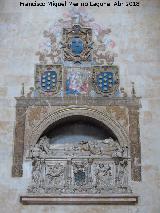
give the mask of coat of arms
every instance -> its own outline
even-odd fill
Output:
[[[62,78],[62,66],[60,65],[37,65],[36,68],[35,85],[35,86],[37,90],[40,94],[44,94],[50,96],[54,95],[55,94],[60,90]]]
[[[115,95],[119,87],[119,80],[118,67],[116,66],[95,66],[93,69],[93,73],[92,80],[97,93],[100,93],[106,96],[110,96]]]
[[[92,40],[92,30],[89,28],[83,28],[79,25],[73,25],[73,27],[71,28],[64,28],[63,31],[63,40],[62,44],[64,59],[66,61],[73,61],[74,63],[78,63],[91,61],[91,52],[93,43]]]

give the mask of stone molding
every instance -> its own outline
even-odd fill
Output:
[[[70,96],[71,97],[36,97],[32,98],[24,97],[16,97],[17,105],[18,106],[24,107],[33,106],[55,106],[82,105],[103,106],[107,105],[112,106],[122,106],[140,108],[141,106],[140,101],[140,97],[134,97],[136,98],[128,97],[86,97],[82,96],[78,97],[74,97]]]
[[[86,205],[90,204],[95,205],[134,205],[138,203],[138,196],[134,195],[116,195],[106,196],[94,195],[90,196],[85,195],[73,196],[72,195],[68,196],[33,196],[29,195],[31,196],[20,196],[20,202],[24,205]]]

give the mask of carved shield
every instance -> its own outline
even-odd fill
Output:
[[[64,60],[67,61],[73,61],[74,63],[78,63],[91,61],[91,56],[92,44],[92,30],[89,28],[83,28],[79,25],[73,25],[73,27],[71,28],[64,28],[63,31],[63,40],[62,44]]]
[[[96,92],[101,94],[105,96],[114,96],[116,93],[118,89],[119,85],[119,78],[118,67],[116,66],[95,66],[93,69],[93,76],[92,78],[93,82]]]
[[[62,69],[61,65],[37,65],[36,68],[36,72],[35,85],[36,89],[40,95],[41,94],[42,94],[50,96],[54,95],[60,90],[61,84],[62,78],[61,80],[62,73]]]
[[[48,70],[50,71],[45,71],[41,76],[41,86],[42,90],[46,92],[50,92],[55,91],[57,83],[57,74],[55,70]]]

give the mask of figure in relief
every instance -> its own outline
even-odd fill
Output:
[[[111,185],[112,177],[112,173],[111,166],[109,164],[106,166],[102,163],[101,162],[98,166],[98,168],[95,174],[96,178],[96,185],[99,186],[104,187],[102,186],[107,186]]]
[[[56,165],[49,165],[47,166],[46,181],[49,184],[55,185],[57,184],[61,184],[62,181],[63,183],[62,177],[64,174],[65,169],[63,165],[59,163],[54,164]]]
[[[32,166],[33,166],[32,173],[32,179],[35,184],[36,185],[41,186],[43,182],[42,175],[43,174],[42,169],[42,165],[40,161],[34,160]]]
[[[34,144],[36,145],[32,148],[31,149],[30,154],[31,152],[31,157],[34,158],[45,158],[50,152],[50,148],[49,139],[45,136],[41,138],[40,138],[37,144]]]
[[[118,178],[118,182],[119,186],[123,186],[123,187],[128,185],[128,173],[127,168],[128,162],[125,160],[121,161],[120,161],[119,165]]]
[[[120,147],[121,146],[117,147],[116,148],[112,154],[112,157],[117,158],[128,158],[128,147],[126,146],[122,146]]]

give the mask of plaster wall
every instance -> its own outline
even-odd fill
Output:
[[[115,52],[119,53],[114,63],[120,67],[120,84],[129,94],[131,89],[131,81],[135,81],[135,88],[138,96],[142,96],[142,107],[140,111],[140,128],[142,156],[142,182],[137,182],[133,183],[136,194],[140,196],[138,205],[134,206],[85,206],[81,207],[77,206],[22,206],[19,202],[19,195],[25,193],[28,182],[28,166],[24,164],[24,174],[22,178],[11,178],[11,172],[13,145],[15,118],[15,101],[14,97],[20,95],[21,83],[25,82],[25,90],[28,91],[29,87],[33,86],[34,80],[34,65],[38,60],[35,54],[43,37],[43,31],[48,29],[54,22],[57,18],[61,18],[67,8],[51,8],[47,7],[43,8],[19,8],[19,0],[0,0],[0,7],[0,76],[0,162],[0,213],[7,213],[16,212],[14,213],[43,212],[48,213],[53,212],[58,213],[87,212],[98,213],[96,212],[107,213],[160,213],[160,162],[159,151],[160,147],[159,142],[160,112],[159,108],[160,104],[160,64],[159,60],[160,56],[160,44],[159,40],[160,36],[160,0],[140,0],[140,7],[117,7],[89,8],[85,10],[94,17],[97,23],[109,27],[112,31],[111,35],[116,43]]]

